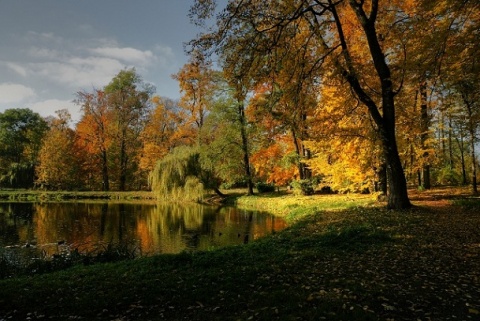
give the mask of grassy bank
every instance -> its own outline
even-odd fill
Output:
[[[394,212],[373,205],[370,200],[352,197],[349,202],[341,196],[318,196],[293,200],[285,195],[272,195],[268,198],[241,198],[237,201],[241,206],[268,207],[284,215],[290,214],[291,227],[284,231],[246,245],[226,248],[208,252],[165,255],[122,262],[75,267],[64,271],[32,277],[0,281],[0,320],[48,319],[125,320],[391,320],[479,320],[480,312],[480,202],[476,199],[460,200],[446,199],[449,193],[415,194],[412,198],[416,207],[408,211]]]
[[[140,191],[134,192],[130,191],[126,192],[113,192],[91,191],[52,191],[30,190],[0,190],[0,200],[7,201],[53,201],[76,200],[89,199],[96,200],[147,200],[155,198],[152,192]]]

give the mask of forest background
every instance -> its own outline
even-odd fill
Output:
[[[197,0],[189,13],[202,32],[185,47],[191,58],[174,77],[179,83],[182,95],[178,101],[155,95],[155,89],[145,83],[134,68],[124,68],[104,87],[87,91],[79,89],[75,98],[82,111],[81,119],[73,125],[67,110],[58,110],[57,116],[45,119],[28,109],[10,109],[0,114],[0,188],[33,188],[57,190],[154,190],[162,197],[199,200],[208,189],[220,192],[219,187],[246,186],[251,195],[255,183],[259,187],[292,185],[307,194],[319,189],[343,192],[381,192],[400,197],[389,199],[389,206],[397,208],[409,207],[408,198],[399,191],[408,185],[426,189],[434,185],[471,185],[473,193],[477,193],[477,145],[480,113],[479,94],[480,5],[475,1],[444,0],[435,2],[418,0],[402,1],[310,1],[290,0],[279,3],[252,0],[230,1],[226,8],[215,8],[215,1]],[[206,27],[207,20],[216,22],[214,27]]]

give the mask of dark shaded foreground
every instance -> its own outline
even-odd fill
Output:
[[[192,254],[167,255],[117,263],[75,267],[66,271],[28,278],[0,281],[0,320],[50,319],[65,320],[333,320],[480,320],[480,203],[476,200],[453,205],[448,201],[423,202],[411,210],[398,212],[377,208],[359,208],[335,212],[324,212],[305,217],[283,232],[247,245],[208,252]]]

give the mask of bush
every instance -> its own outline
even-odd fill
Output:
[[[275,190],[275,185],[273,184],[263,182],[260,182],[256,183],[256,188],[260,194],[261,193],[274,192]]]
[[[462,181],[462,176],[453,169],[452,169],[447,166],[442,168],[436,173],[437,175],[436,180],[437,184],[444,185],[460,185]]]
[[[305,179],[303,180],[294,181],[290,184],[293,189],[293,190],[296,195],[310,195],[314,194],[314,190],[313,183],[311,180]]]

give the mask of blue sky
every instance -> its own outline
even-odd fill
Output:
[[[171,78],[188,60],[183,50],[183,44],[193,38],[199,32],[187,16],[192,0],[0,0],[0,113],[9,108],[30,108],[44,116],[53,115],[55,110],[66,108],[70,110],[74,119],[78,121],[79,109],[72,101],[77,91],[103,87],[123,68],[135,67],[145,81],[153,84],[157,89],[158,95],[175,99],[180,97],[177,83]]]

